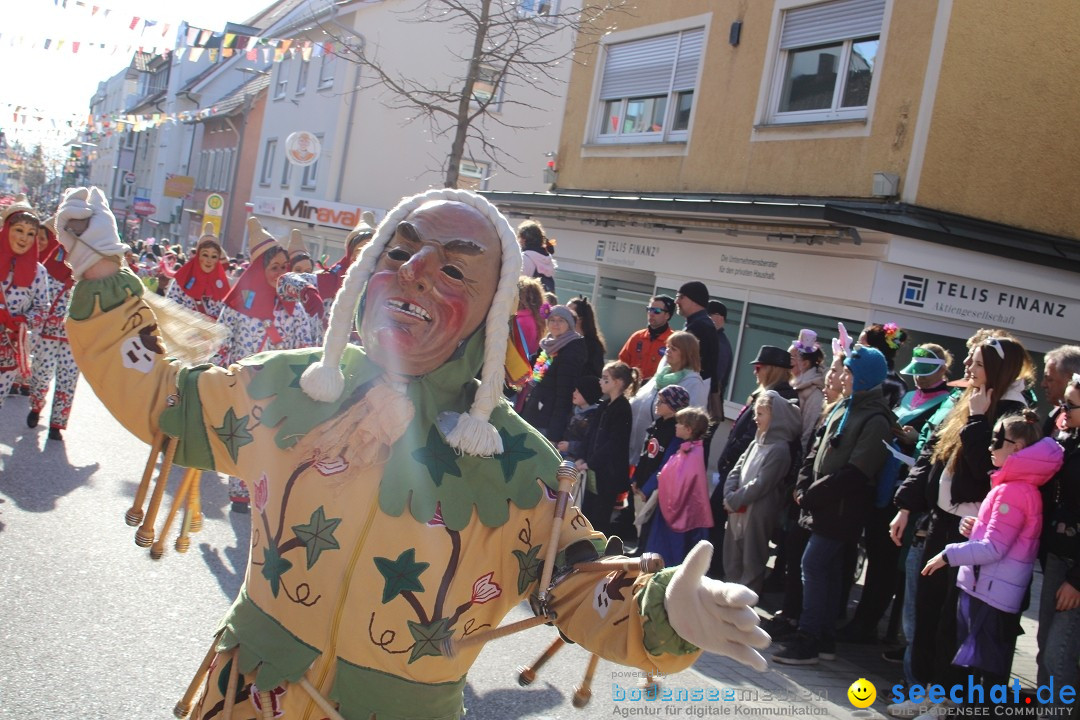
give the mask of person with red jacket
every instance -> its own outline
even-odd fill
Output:
[[[646,308],[648,325],[630,336],[619,353],[618,359],[630,366],[638,369],[643,383],[653,377],[665,352],[666,339],[674,332],[668,323],[675,311],[675,300],[667,295],[658,295],[651,298],[649,306]]]
[[[14,202],[0,210],[0,407],[13,383],[29,376],[30,331],[37,329],[48,306],[48,273],[39,262],[36,236],[40,221],[25,195],[19,195]]]

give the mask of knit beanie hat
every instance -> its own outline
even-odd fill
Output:
[[[665,387],[658,392],[658,398],[670,407],[674,411],[679,411],[689,406],[690,402],[689,392],[679,385],[670,385]]]
[[[704,283],[697,281],[692,281],[683,284],[677,292],[704,308],[708,305],[709,299],[709,293],[707,288]]]
[[[885,357],[878,349],[857,345],[852,353],[845,359],[844,364],[850,370],[853,377],[853,392],[868,390],[881,384],[887,376],[888,366]]]
[[[590,405],[596,404],[599,400],[602,394],[599,378],[591,375],[585,375],[578,378],[575,384],[575,388],[582,396],[585,401]]]
[[[566,305],[556,305],[551,308],[548,315],[548,319],[550,322],[551,317],[558,317],[567,322],[571,330],[575,329],[577,319],[572,310],[570,310]]]

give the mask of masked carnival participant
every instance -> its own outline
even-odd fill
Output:
[[[209,222],[204,225],[203,232],[191,256],[176,273],[167,291],[166,297],[183,305],[186,309],[197,312],[215,320],[219,317],[223,306],[223,302],[230,289],[230,284],[222,261],[225,256],[219,240],[213,233],[213,225]]]
[[[40,221],[25,195],[19,194],[14,202],[0,210],[0,408],[14,382],[28,382],[31,373],[30,360],[31,332],[37,330],[48,307],[49,289],[48,273],[38,261],[37,240],[36,236]]]
[[[569,508],[554,534],[558,452],[512,411],[502,397],[503,364],[521,259],[512,228],[489,201],[464,190],[435,190],[405,200],[390,212],[346,278],[334,308],[324,348],[262,353],[228,367],[179,367],[157,352],[135,367],[125,367],[121,349],[154,323],[139,282],[110,258],[123,252],[105,199],[99,190],[80,188],[65,197],[60,217],[91,218],[81,238],[65,235],[77,283],[68,320],[73,350],[98,395],[130,430],[147,442],[158,427],[179,439],[177,463],[245,476],[253,487],[253,543],[244,585],[213,638],[209,654],[177,712],[199,719],[228,717],[459,718],[467,673],[481,648],[463,639],[487,631],[536,589],[551,538],[559,550],[545,615],[566,637],[613,661],[663,674],[687,668],[704,647],[764,670],[765,660],[753,649],[769,644],[751,607],[757,596],[744,587],[703,578],[712,548],[702,542],[681,566],[652,573],[623,569],[606,573],[563,571],[570,562],[598,558],[607,545],[575,508]],[[352,324],[358,323],[364,348],[346,343]]]

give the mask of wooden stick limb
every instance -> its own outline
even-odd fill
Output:
[[[544,616],[535,616],[526,619],[498,627],[486,632],[479,632],[459,640],[449,638],[443,641],[442,649],[445,656],[453,659],[461,650],[478,645],[551,622],[551,618]]]
[[[599,660],[599,656],[594,653],[590,657],[581,686],[576,687],[572,702],[574,707],[579,709],[585,707],[591,699],[591,686],[593,679]]]
[[[564,461],[560,465],[557,471],[558,491],[551,534],[546,552],[542,575],[540,579],[538,597],[542,608],[546,607],[546,601],[557,554],[559,549],[559,541],[567,507],[570,501],[570,492],[577,477],[578,471],[572,462]]]
[[[274,716],[272,701],[272,693],[269,691],[260,691],[258,692],[261,707],[260,714],[262,720],[273,720]]]
[[[144,505],[157,459],[162,452],[166,439],[164,433],[159,432],[154,436],[150,452],[131,507],[125,514],[125,521],[129,526],[138,527],[142,521],[144,516]]]
[[[230,669],[227,684],[226,694],[224,701],[222,720],[232,720],[232,715],[235,704],[239,674],[239,647],[230,650]]]
[[[534,662],[531,666],[526,667],[519,669],[518,681],[519,685],[523,687],[531,684],[535,679],[539,670],[560,650],[565,646],[566,642],[560,635],[552,643]]]
[[[655,553],[646,553],[637,559],[622,558],[614,559],[606,559],[574,564],[573,569],[578,572],[600,572],[625,571],[629,572],[638,571],[645,573],[654,573],[664,568],[663,557]]]
[[[164,553],[164,542],[170,530],[172,524],[181,506],[185,501],[191,482],[192,477],[189,471],[184,474],[163,525],[160,533],[152,545],[150,551],[151,558],[155,559],[160,559]]]
[[[150,547],[154,541],[156,518],[162,501],[178,443],[175,439],[166,437],[164,445],[165,449],[158,476],[151,499],[141,526],[136,532],[135,539],[136,544],[141,547]]]
[[[327,716],[331,720],[346,720],[337,710],[305,677],[301,677],[297,682],[308,694],[315,703]]]
[[[195,533],[200,531],[203,526],[204,518],[201,509],[201,487],[202,471],[195,470],[198,474],[195,479],[190,491],[187,512],[191,517],[190,524],[190,532]]]
[[[173,712],[175,717],[180,718],[186,718],[190,713],[194,703],[194,699],[208,672],[212,662],[217,652],[215,648],[217,639],[215,636],[215,641],[211,645],[199,668],[182,697],[175,706]]]
[[[190,468],[186,472],[180,487],[187,487],[186,497],[181,498],[179,492],[177,497],[176,502],[184,501],[184,512],[182,520],[180,533],[175,542],[175,550],[180,553],[186,553],[190,546],[190,535],[193,518],[191,511],[192,496],[197,494],[197,489],[201,474],[198,469]]]

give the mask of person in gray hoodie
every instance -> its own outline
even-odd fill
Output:
[[[724,506],[729,514],[723,547],[724,576],[733,582],[740,582],[760,594],[766,573],[770,539],[779,519],[784,502],[785,482],[791,468],[793,443],[798,443],[803,429],[799,407],[772,389],[759,395],[753,407],[757,430],[755,437],[726,478],[723,490]]]

